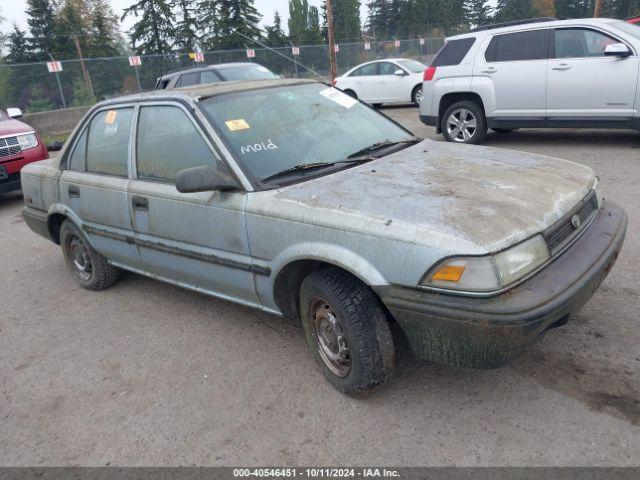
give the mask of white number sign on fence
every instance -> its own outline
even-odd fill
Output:
[[[334,50],[337,54],[339,51],[339,46],[340,45],[336,44],[334,46]]]
[[[424,38],[420,38],[419,43],[420,41],[420,45],[425,45],[425,40]]]
[[[246,52],[247,59],[248,58],[255,58],[256,54],[255,55],[255,50],[251,49],[247,49]]]
[[[61,72],[64,70],[60,61],[50,61],[52,62],[47,62],[47,66],[49,73],[54,73]]]
[[[141,57],[139,56],[130,56],[129,58],[128,56],[129,64],[129,65],[133,67],[142,65],[141,64]]]
[[[300,54],[300,52],[299,47],[292,47],[292,55],[297,56],[301,55]]]
[[[366,50],[370,50],[371,48],[371,44],[369,42],[365,42],[364,45],[364,49]]]
[[[401,44],[400,40],[395,40],[394,43],[395,48],[399,48]]]
[[[195,53],[194,57],[194,61],[197,62],[204,62],[205,60],[204,55],[205,54],[197,52],[199,53]]]

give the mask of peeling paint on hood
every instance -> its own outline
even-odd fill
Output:
[[[587,195],[595,177],[591,168],[572,162],[550,157],[495,148],[424,141],[416,145],[378,160],[323,177],[269,192],[275,201],[263,203],[261,209],[268,210],[270,215],[370,235],[378,235],[431,246],[440,245],[451,251],[474,254],[498,251],[544,230],[558,220]]]

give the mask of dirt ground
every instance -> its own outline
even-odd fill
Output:
[[[107,291],[97,293],[79,289],[67,272],[59,248],[30,232],[20,217],[21,194],[0,194],[0,465],[391,465],[396,466],[451,465],[640,465],[640,277],[636,271],[640,262],[640,133],[620,131],[518,131],[511,134],[490,134],[486,145],[564,157],[593,167],[601,177],[606,197],[624,206],[630,218],[627,239],[616,267],[594,297],[568,325],[554,331],[512,366],[492,371],[453,369],[417,360],[400,344],[396,376],[385,389],[365,400],[350,399],[332,389],[315,366],[299,327],[285,320],[131,274]],[[383,108],[383,112],[404,124],[416,134],[441,141],[432,128],[421,125],[415,108]]]

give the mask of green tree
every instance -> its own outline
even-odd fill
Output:
[[[288,45],[288,39],[286,35],[282,29],[282,21],[280,16],[277,10],[274,14],[274,20],[273,25],[269,26],[265,26],[266,38],[266,44],[272,47],[280,47]]]
[[[98,101],[92,94],[81,78],[77,78],[73,84],[73,100],[71,105],[72,107],[89,106],[94,104]]]
[[[535,17],[535,11],[532,0],[498,0],[495,12],[494,21],[499,22],[505,22],[530,18]]]
[[[468,0],[465,5],[467,18],[470,23],[475,26],[485,25],[490,23],[492,16],[492,9],[487,0]]]
[[[127,16],[132,15],[138,19],[129,32],[132,44],[136,52],[142,54],[160,54],[172,52],[172,41],[175,35],[175,29],[176,19],[170,4],[167,0],[139,0],[129,7],[123,10],[121,20],[124,20]]]
[[[50,0],[27,0],[26,16],[31,38],[32,47],[38,59],[43,60],[48,58],[48,54],[54,52],[54,30],[55,26],[54,9]]]
[[[308,22],[308,27],[304,39],[304,43],[310,45],[320,45],[323,41],[321,26],[320,21],[320,16],[318,8],[314,6],[309,7]]]
[[[195,50],[198,40],[198,34],[197,32],[198,24],[194,11],[196,7],[195,0],[175,0],[174,7],[177,8],[179,13],[175,31],[175,45],[182,51],[192,52]]]
[[[246,37],[258,39],[262,37],[258,26],[261,16],[253,5],[253,0],[220,0],[217,36],[215,43],[218,48],[224,49],[240,47],[250,42]]]
[[[584,18],[593,16],[594,4],[594,0],[556,0],[555,3],[556,16],[559,18]]]
[[[336,43],[345,42],[359,41],[361,37],[360,0],[333,0],[333,10],[334,38]],[[323,3],[323,15],[326,23],[326,0]]]
[[[31,61],[32,57],[30,53],[30,47],[29,42],[24,32],[14,23],[12,32],[7,35],[8,45],[8,53],[6,57],[6,60],[11,63],[25,63]]]
[[[53,110],[54,108],[53,104],[50,101],[44,94],[42,88],[38,86],[31,87],[30,98],[26,108],[27,112],[31,113],[36,112]]]
[[[214,49],[217,41],[218,33],[220,0],[198,0],[197,7],[198,14],[196,20],[196,26],[200,36],[200,41],[201,45],[204,50],[210,50]]]
[[[76,45],[76,40],[79,44],[83,53],[88,51],[88,42],[90,38],[90,26],[89,9],[84,0],[65,0],[60,11],[56,14],[54,24],[54,35],[53,52],[49,52],[57,59],[69,59],[78,57],[78,53]]]
[[[309,6],[307,0],[289,0],[289,10],[288,31],[291,41],[295,44],[302,44],[305,40],[306,33],[309,25]]]

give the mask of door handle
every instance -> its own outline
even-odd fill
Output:
[[[496,73],[497,71],[498,70],[494,67],[490,67],[485,70],[482,71],[482,73],[488,73],[486,74]]]
[[[552,67],[552,70],[561,71],[565,71],[571,69],[571,66],[567,64],[561,64],[555,67]]]
[[[148,211],[148,199],[143,197],[134,196],[132,199],[132,206],[134,210],[143,211]]]
[[[80,190],[78,186],[73,185],[69,185],[68,189],[68,193],[69,197],[78,198],[80,197]]]

